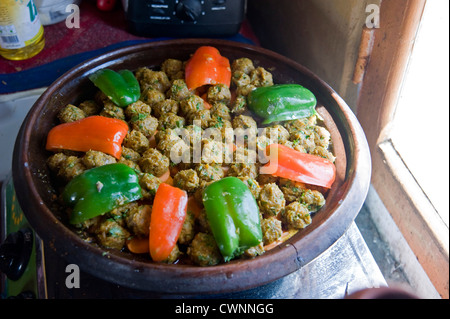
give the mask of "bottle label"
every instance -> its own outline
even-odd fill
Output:
[[[36,7],[33,0],[2,0],[0,4],[0,47],[4,49],[19,49],[31,44],[39,38],[44,31],[38,16]]]

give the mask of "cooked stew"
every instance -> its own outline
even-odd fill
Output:
[[[94,72],[89,77],[98,93],[77,105],[68,104],[58,114],[59,123],[47,135],[46,147],[51,153],[47,162],[57,184],[61,185],[58,200],[67,211],[67,221],[84,240],[103,247],[146,256],[154,262],[187,263],[202,266],[211,266],[239,258],[253,258],[271,249],[311,224],[313,214],[325,206],[325,197],[335,178],[335,171],[331,137],[315,108],[317,102],[312,92],[298,84],[277,84],[269,71],[245,57],[230,61],[214,47],[200,47],[186,62],[168,57],[158,68],[142,67],[134,71],[105,69]]]

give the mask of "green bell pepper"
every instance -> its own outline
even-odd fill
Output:
[[[110,69],[100,69],[89,76],[89,79],[115,104],[120,107],[125,107],[137,101],[140,97],[140,86],[136,78],[132,72],[128,70],[121,70],[117,72]]]
[[[263,119],[262,124],[269,124],[273,122],[292,120],[308,117],[313,115],[316,113],[315,108],[317,104],[316,98],[312,92],[300,85],[296,84],[282,84],[265,87],[259,87],[250,92],[247,98],[248,108],[254,113]]]
[[[259,245],[262,240],[262,233],[260,219],[259,209],[255,199],[246,185],[239,179],[235,177],[227,177],[209,185],[203,192],[203,201],[206,213],[213,235],[226,262],[240,255],[247,249]]]
[[[72,208],[70,219],[70,224],[77,224],[92,218],[103,214],[117,207],[136,200],[140,199],[142,195],[137,173],[133,169],[126,165],[121,163],[114,163],[101,166],[90,169],[72,179],[66,186],[62,194],[63,201],[68,206]]]

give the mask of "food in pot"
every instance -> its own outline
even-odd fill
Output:
[[[134,254],[142,254],[154,262],[194,264],[200,266],[212,266],[239,258],[254,258],[273,248],[313,222],[312,216],[325,205],[327,192],[333,184],[336,172],[331,137],[315,110],[316,101],[312,92],[297,84],[275,84],[271,73],[244,56],[231,62],[214,47],[200,47],[186,62],[169,57],[154,69],[143,66],[133,72],[126,70],[114,71],[102,68],[88,76],[98,90],[90,99],[63,107],[58,116],[60,123],[49,132],[45,147],[49,152],[48,165],[62,194],[57,200],[68,213],[67,221],[82,238],[107,249],[115,249]]]

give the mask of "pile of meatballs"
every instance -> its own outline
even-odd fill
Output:
[[[263,239],[261,244],[246,251],[241,258],[250,258],[261,254],[311,223],[311,215],[325,204],[325,190],[269,175],[260,175],[258,157],[245,157],[243,161],[237,158],[255,151],[247,148],[247,144],[235,145],[232,151],[233,162],[224,162],[222,152],[214,152],[223,148],[223,142],[203,137],[202,132],[213,127],[224,133],[227,128],[256,129],[260,126],[257,119],[246,109],[246,96],[256,87],[274,85],[272,75],[268,70],[256,66],[248,57],[231,61],[232,75],[231,89],[222,84],[209,86],[200,96],[187,88],[184,78],[185,61],[167,59],[157,68],[141,67],[134,72],[141,88],[141,99],[125,108],[118,107],[99,90],[92,98],[75,105],[69,104],[59,112],[58,118],[61,123],[73,122],[88,116],[97,115],[125,120],[130,128],[123,142],[121,160],[93,149],[85,153],[66,151],[60,151],[49,156],[47,163],[61,190],[73,178],[86,170],[106,164],[121,162],[133,168],[138,173],[144,199],[118,207],[101,216],[96,217],[76,226],[75,230],[84,240],[108,249],[127,251],[126,241],[135,236],[148,237],[152,203],[162,177],[169,171],[173,186],[184,189],[202,211],[197,214],[189,210],[177,245],[166,262],[209,266],[222,263],[223,259],[210,231],[202,203],[202,191],[211,183],[227,176],[237,176],[248,186],[259,206]],[[302,152],[318,155],[333,161],[330,133],[326,129],[316,115],[308,118],[273,124],[263,128],[262,134],[256,135],[256,148],[264,148],[271,143],[282,144]],[[200,162],[175,162],[170,159],[174,146],[190,151],[195,143],[200,143],[202,154]],[[191,138],[187,141],[177,134],[178,128],[183,128]],[[272,135],[265,133],[276,131],[277,141],[270,140]],[[245,158],[256,158],[255,162]]]

